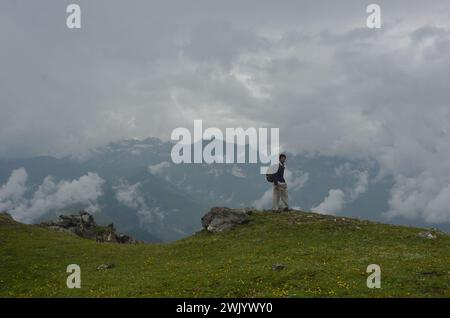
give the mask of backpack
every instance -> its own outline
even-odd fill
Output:
[[[268,182],[273,183],[275,179],[275,174],[277,173],[279,165],[277,164],[270,166],[266,174],[266,178]]]
[[[271,183],[274,182],[274,176],[275,178],[274,174],[266,174],[266,177],[267,181]]]

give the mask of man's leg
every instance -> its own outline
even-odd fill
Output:
[[[279,210],[278,209],[279,202],[280,198],[280,194],[279,191],[278,186],[274,185],[273,188],[273,200],[272,209],[275,211]]]
[[[287,210],[289,209],[288,198],[288,194],[287,185],[283,185],[282,189],[281,187],[280,196],[281,200],[284,206],[285,210]]]

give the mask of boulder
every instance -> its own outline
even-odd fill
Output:
[[[81,221],[86,224],[95,224],[93,217],[93,216],[88,213],[84,211],[81,211],[80,214]]]
[[[201,220],[203,229],[214,233],[221,232],[225,230],[230,229],[239,224],[248,222],[248,215],[252,213],[252,208],[234,209],[223,207],[213,207],[208,213],[203,216]]]
[[[117,238],[119,243],[128,244],[129,244],[140,243],[134,239],[130,236],[123,234],[119,234]]]

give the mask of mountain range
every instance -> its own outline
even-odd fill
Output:
[[[93,213],[100,223],[114,223],[118,230],[148,242],[167,242],[189,236],[201,228],[200,217],[213,206],[252,207],[259,209],[269,209],[271,205],[271,186],[260,172],[260,164],[174,164],[171,159],[172,143],[153,138],[142,139],[132,139],[115,142],[93,149],[83,157],[66,156],[60,159],[48,156],[0,159],[0,210],[8,211],[15,219],[28,223],[36,223],[52,219],[59,215],[83,209]],[[388,203],[393,182],[391,176],[382,174],[377,163],[371,160],[351,160],[335,157],[296,155],[288,153],[286,174],[291,206],[298,209],[380,221],[386,221],[383,213],[389,209]],[[419,226],[431,226],[422,222],[403,219],[389,219],[389,223],[397,223]],[[433,226],[449,231],[449,224]]]

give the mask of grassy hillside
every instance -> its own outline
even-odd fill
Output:
[[[100,243],[30,225],[19,224],[0,215],[0,297],[71,296],[93,297],[155,297],[172,296],[201,297],[336,297],[349,296],[372,297],[394,296],[409,297],[450,297],[450,235],[439,234],[435,240],[417,237],[421,229],[380,224],[345,218],[338,218],[310,213],[296,212],[277,214],[266,212],[257,212],[250,216],[250,222],[220,234],[202,232],[185,239],[168,244],[123,245],[108,243]],[[81,265],[81,289],[67,289],[66,284],[66,266],[73,263]],[[367,266],[372,263],[379,264],[381,268],[381,289],[370,289],[366,288]],[[114,263],[114,268],[98,271],[97,266],[104,263]],[[282,263],[286,268],[279,270],[271,269],[274,263]]]

